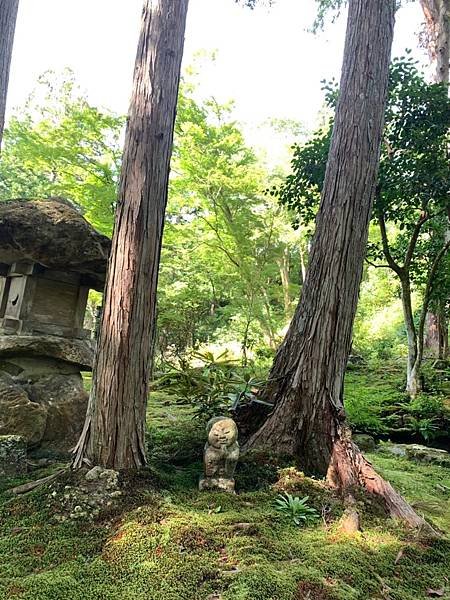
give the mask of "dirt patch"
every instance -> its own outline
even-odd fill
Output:
[[[298,585],[297,591],[294,600],[335,600],[335,596],[330,593],[323,585],[318,583],[301,581]]]

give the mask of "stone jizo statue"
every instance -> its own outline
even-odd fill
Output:
[[[234,473],[239,456],[238,431],[236,424],[231,418],[223,417],[215,417],[208,422],[206,429],[208,437],[204,450],[204,477],[200,478],[199,490],[213,490],[224,491],[233,493],[235,488]]]

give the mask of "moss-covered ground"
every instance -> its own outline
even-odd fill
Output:
[[[363,531],[352,537],[342,535],[337,525],[342,506],[320,482],[305,478],[290,469],[281,470],[267,457],[255,456],[240,465],[236,478],[239,493],[235,496],[197,492],[196,488],[201,466],[203,431],[190,417],[189,411],[173,405],[168,397],[155,392],[149,407],[151,427],[149,432],[150,472],[128,483],[130,491],[122,506],[95,523],[56,522],[48,491],[42,488],[23,497],[13,498],[5,492],[18,481],[3,480],[0,489],[0,599],[57,600],[257,600],[347,599],[416,600],[432,596],[450,599],[450,539],[444,535],[439,541],[425,542],[384,517],[370,503],[361,504]],[[450,531],[450,469],[415,464],[378,451],[370,457],[378,469],[428,518],[441,530]],[[300,529],[274,510],[273,500],[282,488],[301,497],[310,495],[309,503],[323,516],[316,524]],[[32,478],[47,475],[48,468],[35,471]]]
[[[450,368],[435,368],[432,361],[427,361],[423,368],[423,391],[412,403],[405,393],[405,376],[403,363],[387,363],[383,365],[360,365],[348,370],[345,379],[345,405],[348,418],[354,431],[371,434],[405,442],[425,443],[430,442],[450,449],[449,441],[450,419]]]

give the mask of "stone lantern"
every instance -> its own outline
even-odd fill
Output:
[[[91,370],[93,357],[93,345],[90,332],[83,327],[89,289],[103,290],[110,240],[96,231],[70,203],[60,199],[37,201],[14,200],[0,203],[0,435],[21,435],[29,445],[48,447],[65,452],[76,441],[84,421],[88,397],[83,385],[81,371]]]

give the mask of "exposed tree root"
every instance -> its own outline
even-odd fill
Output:
[[[10,489],[8,492],[15,495],[20,495],[25,494],[38,488],[54,480],[64,473],[68,471],[69,467],[65,467],[60,469],[56,472],[46,477],[33,481],[24,484]]]
[[[352,495],[348,495],[344,501],[346,508],[344,513],[339,522],[339,527],[342,532],[346,534],[353,534],[361,530],[360,515],[356,507],[356,500]]]
[[[382,478],[375,470],[371,464],[362,454],[357,446],[352,442],[350,431],[345,429],[334,445],[327,476],[328,483],[347,498],[352,497],[355,490],[360,488],[379,499],[389,515],[393,518],[401,521],[411,528],[418,529],[427,537],[440,537],[440,534],[436,531],[419,515],[413,509],[399,493],[394,489],[390,483]],[[347,510],[351,513],[356,508],[349,506]]]

